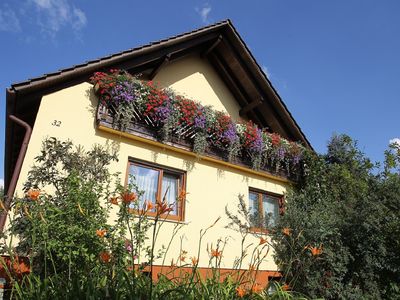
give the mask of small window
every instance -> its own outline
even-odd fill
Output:
[[[283,210],[283,196],[269,193],[263,191],[253,190],[251,189],[249,192],[249,206],[250,220],[252,227],[257,228],[269,228],[275,226],[280,214],[282,214]]]
[[[277,292],[277,288],[280,284],[281,280],[281,277],[270,277],[269,275],[268,280],[267,291],[268,295],[272,295]]]
[[[172,209],[168,214],[166,218],[178,220],[183,220],[184,203],[180,201],[180,195],[185,188],[185,173],[181,171],[147,163],[138,162],[134,161],[130,161],[128,167],[128,180],[135,180],[132,183],[136,184],[139,191],[143,193],[139,200],[139,207],[143,207],[145,202],[149,202],[153,203],[154,208],[147,214],[151,216],[156,216],[156,204],[164,201],[168,203]]]

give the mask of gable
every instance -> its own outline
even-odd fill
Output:
[[[210,63],[206,60],[201,58],[199,54],[194,54],[173,62],[161,69],[154,78],[154,82],[158,83],[163,87],[168,87],[174,90],[176,93],[200,102],[204,106],[209,105],[217,110],[226,112],[234,119],[239,121],[239,117],[240,106],[237,100]]]

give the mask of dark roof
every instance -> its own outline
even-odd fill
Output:
[[[230,20],[225,20],[220,22],[185,33],[93,60],[25,81],[13,84],[7,90],[7,116],[12,114],[24,120],[33,126],[42,96],[87,80],[94,72],[116,68],[125,69],[132,73],[140,73],[151,77],[165,61],[172,61],[186,55],[197,52],[211,63],[235,96],[242,108],[240,112],[260,125],[280,134],[288,139],[302,142],[307,147],[312,147],[291,114],[236,30]],[[24,131],[6,119],[5,168],[5,186],[7,186],[21,146]]]
[[[140,54],[146,50],[150,50],[158,46],[162,46],[166,43],[170,44],[176,42],[181,38],[203,33],[212,30],[216,30],[220,27],[231,23],[228,19],[220,22],[210,25],[188,32],[177,35],[164,39],[151,42],[148,44],[133,48],[109,55],[67,68],[62,69],[55,72],[44,74],[41,76],[32,78],[21,82],[11,84],[11,89],[16,91],[21,90],[29,89],[29,87],[33,87],[45,81],[60,78],[64,75],[80,70],[90,68],[94,68],[95,70],[111,67],[117,62],[131,57],[132,54]]]

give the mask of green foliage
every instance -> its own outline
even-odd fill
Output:
[[[399,299],[400,265],[399,257],[400,249],[400,175],[389,171],[398,167],[399,153],[386,152],[387,162],[382,173],[377,172],[375,167],[357,147],[356,143],[349,136],[339,135],[333,137],[328,146],[327,155],[318,156],[309,152],[306,161],[307,175],[302,182],[287,195],[287,211],[282,217],[273,236],[277,262],[287,282],[296,290],[312,297],[322,297],[329,299]],[[290,235],[282,233],[283,228],[290,228]]]
[[[67,273],[69,277],[79,273],[87,273],[97,266],[98,255],[103,247],[98,238],[94,233],[105,224],[108,216],[106,208],[101,205],[101,201],[106,202],[110,195],[108,189],[111,177],[106,168],[112,160],[116,159],[115,155],[111,155],[100,147],[96,146],[90,151],[86,152],[81,148],[74,149],[71,142],[62,142],[52,138],[44,141],[41,154],[35,158],[37,164],[29,173],[28,180],[25,185],[26,198],[14,200],[14,208],[15,216],[10,229],[13,234],[18,235],[19,243],[16,250],[19,255],[30,255],[33,270],[42,276],[48,273]],[[56,270],[53,265],[58,265]]]

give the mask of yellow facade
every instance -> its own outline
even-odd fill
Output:
[[[268,177],[248,169],[237,169],[227,164],[204,160],[195,156],[175,151],[170,147],[164,147],[160,144],[140,141],[115,133],[106,132],[97,128],[95,117],[97,100],[89,83],[84,83],[44,96],[41,102],[31,138],[16,190],[17,195],[22,193],[22,186],[33,163],[41,148],[42,141],[47,137],[55,137],[61,140],[70,139],[75,145],[82,145],[89,150],[93,144],[107,145],[119,151],[119,160],[111,165],[110,172],[120,172],[123,183],[129,157],[180,169],[187,172],[187,199],[183,227],[173,242],[166,260],[168,263],[178,257],[180,249],[186,249],[188,257],[197,256],[199,232],[213,223],[217,218],[221,217],[220,221],[205,236],[201,250],[199,267],[207,267],[209,259],[206,249],[207,244],[215,246],[218,239],[228,238],[228,243],[223,254],[222,268],[231,268],[236,257],[240,256],[240,248],[241,236],[236,232],[224,227],[229,223],[224,211],[226,206],[232,211],[236,211],[239,193],[248,198],[249,188],[255,188],[277,194],[284,195],[288,182],[283,179]],[[194,55],[180,60],[162,69],[155,79],[163,86],[172,87],[177,93],[186,95],[207,105],[212,105],[219,110],[225,110],[235,118],[238,118],[239,105],[208,62]],[[168,244],[175,222],[169,221],[164,224],[157,243],[157,247]],[[270,251],[265,262],[261,266],[261,270],[277,270]],[[247,242],[257,245],[259,241],[256,237],[250,237]],[[55,120],[60,126],[52,125]],[[247,267],[248,261],[242,266]],[[155,264],[161,264],[160,260]]]

